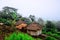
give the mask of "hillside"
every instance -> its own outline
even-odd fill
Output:
[[[45,21],[41,18],[40,18],[37,20],[36,20],[34,15],[30,15],[27,19],[27,17],[23,17],[23,16],[18,14],[17,11],[17,9],[9,7],[4,7],[2,11],[0,11],[0,40],[60,40],[60,28],[57,27],[60,27],[58,22],[56,23],[57,22],[53,22],[49,20]],[[45,24],[45,22],[46,22],[46,23]]]

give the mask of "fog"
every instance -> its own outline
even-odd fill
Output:
[[[0,10],[2,10],[2,8],[6,6],[13,7],[17,9],[18,9],[18,13],[19,13],[23,16],[27,17],[31,14],[32,15],[34,15],[38,18],[39,17],[45,20],[60,20],[60,0],[0,0]]]

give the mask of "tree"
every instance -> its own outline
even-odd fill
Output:
[[[7,7],[7,6],[3,8],[3,15],[2,13],[3,16],[1,17],[5,18],[9,18],[14,19],[15,15],[17,18],[16,14],[17,16],[17,9],[11,7]],[[12,18],[12,16],[13,16],[13,17]]]
[[[35,16],[34,15],[30,15],[29,18],[33,21],[31,22],[35,21]]]
[[[60,30],[60,21],[57,21],[56,26],[58,30],[59,32]]]
[[[2,12],[0,10],[0,19],[2,16]]]
[[[16,21],[21,20],[19,19],[23,18],[21,14],[17,13],[17,17]]]
[[[39,18],[37,22],[41,25],[44,26],[44,22],[42,18]]]
[[[23,17],[20,19],[28,24],[32,23],[31,22],[31,20],[29,18]]]
[[[3,9],[4,13],[8,13],[7,14],[11,12],[13,12],[17,13],[17,9],[11,7],[5,6],[7,7],[3,7],[4,11]]]
[[[22,18],[22,15],[18,13],[17,14],[18,18]]]
[[[47,33],[48,31],[55,32],[56,28],[55,24],[50,21],[47,21],[46,25],[46,29]]]
[[[18,19],[17,14],[17,9],[10,7],[4,7],[2,11],[0,13],[0,21],[4,23],[8,25],[11,23],[12,24],[14,24],[17,19]],[[2,20],[3,21],[1,21],[1,20]],[[5,22],[5,20],[6,20],[6,21]],[[11,20],[13,21],[10,21]]]

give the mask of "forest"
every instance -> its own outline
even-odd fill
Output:
[[[7,7],[3,7],[3,8],[0,12],[0,40],[60,40],[60,21],[56,21],[46,20],[46,21],[43,19],[39,17],[36,21],[36,19],[34,15],[30,15],[29,17],[24,17],[21,15],[19,14],[21,13],[17,13],[18,9],[6,6]],[[39,31],[37,34],[38,29]],[[34,29],[33,27],[34,25]],[[40,32],[41,30],[41,34]],[[19,22],[19,20],[20,20],[20,21]],[[35,29],[35,27],[36,27],[36,28]],[[30,32],[31,32],[31,33],[30,34]]]

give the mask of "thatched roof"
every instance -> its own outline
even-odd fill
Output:
[[[32,30],[37,31],[38,30],[42,30],[42,26],[35,22],[34,22],[29,25],[28,26],[26,29],[28,30]]]
[[[26,24],[24,21],[20,20],[18,21],[17,21],[15,25],[17,26],[23,23]]]
[[[27,25],[24,21],[20,20],[17,22],[16,22],[15,26],[16,24],[16,28],[21,29],[26,27]]]

